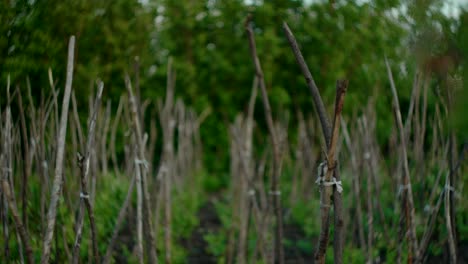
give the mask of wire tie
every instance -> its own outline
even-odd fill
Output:
[[[281,191],[277,190],[276,191],[270,190],[269,193],[271,195],[275,195],[280,196],[281,195]]]
[[[137,157],[135,160],[135,164],[140,165],[142,165],[146,168],[144,169],[148,169],[148,162],[144,159],[137,159]]]
[[[400,185],[398,189],[397,195],[400,196],[404,190],[410,190],[411,188],[411,184],[407,184],[405,185]]]
[[[316,184],[324,186],[331,186],[336,185],[337,191],[340,193],[342,193],[343,189],[342,185],[342,181],[337,181],[335,177],[332,178],[331,181],[326,181],[325,177],[318,177],[316,181],[315,182]]]

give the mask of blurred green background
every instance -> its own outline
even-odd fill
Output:
[[[104,98],[113,100],[114,112],[119,98],[124,91],[124,75],[127,71],[135,78],[135,57],[139,58],[139,76],[142,98],[153,99],[164,94],[166,67],[169,55],[174,58],[177,73],[176,96],[181,97],[199,112],[210,108],[211,114],[202,127],[206,167],[217,172],[225,171],[228,163],[226,124],[232,121],[236,113],[245,110],[254,74],[243,23],[248,13],[253,13],[259,56],[264,69],[267,86],[274,113],[284,110],[291,111],[293,120],[298,110],[314,114],[308,90],[281,28],[282,21],[286,21],[295,34],[308,64],[327,106],[333,104],[335,80],[346,77],[350,82],[345,107],[345,116],[358,113],[372,96],[377,100],[378,124],[377,134],[381,144],[387,144],[392,118],[387,106],[391,101],[384,61],[386,55],[392,63],[403,112],[408,106],[414,72],[434,59],[448,55],[456,61],[457,67],[446,69],[457,76],[467,73],[466,60],[462,60],[468,52],[468,15],[461,1],[420,0],[416,1],[395,0],[389,1],[309,1],[287,0],[255,1],[233,0],[224,1],[214,0],[170,1],[156,0],[49,1],[1,1],[0,6],[0,82],[5,88],[7,75],[11,75],[12,84],[26,88],[26,77],[30,78],[35,98],[50,93],[47,71],[50,67],[59,85],[64,84],[67,42],[70,35],[77,36],[76,67],[73,86],[82,105],[88,99],[92,82],[100,77],[106,85]],[[468,131],[467,119],[463,117],[463,102],[467,101],[467,89],[457,89],[458,113],[453,123],[458,127],[457,131]],[[433,107],[442,73],[436,72],[432,81],[433,92],[429,95],[429,116],[433,115]],[[263,116],[260,107],[256,113],[257,118]],[[1,102],[6,102],[2,91]],[[467,138],[465,133],[459,137]]]
[[[187,261],[187,251],[201,248],[222,262],[236,221],[232,214],[233,196],[230,192],[230,149],[229,126],[238,114],[246,111],[254,76],[254,71],[244,26],[247,15],[252,14],[258,53],[263,69],[274,118],[280,120],[289,119],[289,141],[297,142],[298,112],[303,112],[306,120],[316,119],[309,91],[282,30],[282,22],[286,21],[294,33],[331,116],[337,79],[345,78],[349,80],[343,115],[345,120],[356,120],[370,104],[376,116],[376,142],[390,172],[398,171],[391,166],[397,158],[389,155],[395,127],[391,105],[392,99],[384,58],[388,58],[392,68],[404,117],[408,111],[414,77],[417,71],[429,76],[430,88],[427,97],[427,120],[435,120],[436,107],[450,92],[455,100],[451,104],[453,112],[446,124],[455,132],[459,145],[468,141],[468,119],[466,115],[468,66],[468,5],[466,1],[418,0],[325,1],[275,0],[108,0],[87,1],[82,0],[5,0],[0,2],[0,110],[5,110],[7,80],[23,94],[27,94],[28,79],[32,89],[32,97],[37,103],[51,95],[48,73],[49,68],[62,94],[65,81],[67,46],[70,35],[76,35],[75,64],[73,87],[77,97],[81,121],[86,127],[89,98],[93,93],[94,81],[99,78],[105,82],[103,101],[112,100],[112,114],[116,112],[120,96],[125,94],[124,76],[127,72],[135,82],[138,78],[142,99],[154,102],[165,95],[168,59],[172,56],[177,77],[175,94],[197,112],[210,111],[200,129],[203,152],[203,170],[179,192],[175,192],[173,204],[175,248],[173,254],[175,263]],[[311,241],[319,235],[318,213],[320,200],[307,197],[293,201],[286,200],[292,188],[293,165],[286,159],[281,182],[284,194],[286,236],[283,242],[286,248],[311,256],[314,249]],[[100,241],[107,241],[128,187],[128,179],[113,172],[99,177],[96,210]],[[42,184],[37,178],[30,181],[28,188],[31,194],[29,217],[35,251],[39,255],[41,231],[36,210]],[[259,128],[254,130],[255,158],[262,156],[268,137],[261,99],[258,95],[254,116]],[[383,205],[390,223],[398,223],[398,216],[393,209],[395,197],[388,173],[381,169]],[[68,242],[73,241],[74,208],[61,206],[57,222],[66,223],[56,232]],[[420,199],[415,202],[422,219],[427,218],[422,209],[436,175],[432,166],[424,179],[414,185]],[[394,260],[397,232],[391,229],[392,242],[383,240],[379,230],[373,254]],[[457,208],[457,230],[466,249],[468,238],[468,212],[466,204],[462,198]],[[131,252],[134,234],[125,228],[117,251],[127,261],[136,261]],[[365,262],[365,253],[348,238],[344,261]],[[443,243],[432,243],[429,254],[440,256],[446,251]],[[345,189],[350,190],[352,176],[349,167],[343,171]],[[438,221],[434,241],[446,236],[443,222]],[[353,213],[355,204],[350,191],[346,193],[345,206]],[[65,260],[61,245],[55,247],[55,261]],[[123,159],[124,142],[115,142],[119,159]],[[191,248],[187,241],[196,236],[202,245]],[[18,108],[14,99],[12,107],[14,122],[18,122]],[[163,249],[162,228],[158,232],[158,251]],[[311,136],[320,141],[320,132],[317,128]],[[425,152],[429,147],[430,135],[423,144]],[[255,236],[249,233],[249,243],[256,244]],[[211,231],[206,233],[195,231],[197,226]],[[84,238],[82,248],[86,249],[90,242]],[[151,115],[147,115],[145,122],[149,128]],[[125,227],[130,229],[133,217]],[[317,194],[310,186],[309,193]],[[431,126],[426,133],[432,135]],[[317,143],[315,151],[321,153]],[[465,173],[461,182],[466,183]]]

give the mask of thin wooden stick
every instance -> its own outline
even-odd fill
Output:
[[[10,101],[7,105],[6,113],[3,142],[3,149],[0,160],[0,164],[2,172],[1,181],[2,192],[10,210],[17,230],[21,238],[21,241],[25,248],[26,254],[26,259],[27,263],[34,263],[33,252],[30,243],[30,239],[27,230],[24,225],[17,208],[15,198],[13,193],[12,195],[12,186],[9,181],[9,177],[10,179],[12,174],[11,157],[11,142],[12,144],[11,134],[12,126],[11,122],[11,118]],[[3,216],[6,218],[6,215]]]
[[[100,107],[103,89],[104,85],[101,81],[98,85],[98,90],[88,127],[88,134],[86,148],[84,156],[81,156],[78,152],[78,165],[80,168],[81,188],[80,197],[80,206],[77,219],[75,243],[73,250],[73,258],[72,263],[76,264],[79,263],[81,236],[82,238],[82,233],[84,214],[84,205],[86,207],[91,226],[92,243],[93,247],[93,252],[95,263],[99,263],[99,255],[97,247],[96,229],[95,225],[93,209],[89,199],[88,186],[91,150],[94,148],[96,123],[97,113]]]
[[[313,101],[314,101],[315,109],[319,117],[323,133],[327,146],[330,144],[331,135],[331,131],[330,124],[326,110],[319,91],[317,87],[310,71],[306,63],[300,50],[297,42],[292,32],[286,22],[283,22],[283,29],[286,36],[293,52],[296,58],[296,60],[303,74],[307,84],[311,92]]]
[[[395,117],[398,129],[400,135],[400,139],[402,151],[403,167],[404,171],[403,184],[401,187],[402,193],[402,211],[404,211],[406,219],[407,228],[409,235],[409,239],[410,249],[408,252],[408,261],[412,263],[413,253],[415,259],[418,259],[419,257],[415,226],[414,219],[414,206],[410,175],[408,163],[407,149],[406,142],[406,137],[402,121],[401,113],[398,99],[398,95],[396,89],[392,74],[387,58],[385,58],[386,65],[392,93],[393,97],[393,105]]]
[[[276,133],[271,112],[271,109],[266,89],[264,77],[259,58],[258,58],[253,30],[251,24],[251,15],[246,20],[245,26],[249,39],[249,45],[252,59],[254,63],[256,74],[260,85],[267,125],[270,133],[273,150],[273,174],[271,184],[270,197],[276,219],[275,240],[274,252],[275,254],[275,261],[281,264],[284,263],[284,250],[282,245],[283,233],[283,221],[282,217],[279,184],[279,179],[281,172],[281,159],[278,139]]]
[[[249,103],[247,117],[245,118],[241,115],[237,116],[234,124],[230,126],[231,136],[231,166],[235,199],[239,203],[232,208],[239,210],[233,212],[237,215],[239,236],[238,237],[237,263],[245,263],[247,259],[247,238],[249,226],[250,210],[256,206],[254,186],[252,180],[253,180],[254,168],[252,161],[252,146],[253,114],[257,92],[258,80],[255,76]],[[229,249],[230,253],[234,250],[234,236],[232,234],[230,244],[233,247]],[[259,240],[262,240],[261,235],[259,233]]]
[[[315,260],[318,263],[325,263],[325,256],[328,242],[329,230],[329,213],[331,206],[331,197],[332,196],[334,184],[338,189],[341,182],[336,180],[336,177],[332,182],[332,175],[336,168],[336,163],[335,159],[336,155],[336,147],[339,135],[339,131],[341,114],[348,82],[344,80],[337,82],[337,89],[335,105],[335,112],[332,135],[329,147],[328,146],[327,165],[328,169],[323,179],[321,179],[322,188],[320,201],[321,205],[321,229],[318,246],[315,256]]]
[[[438,214],[439,211],[442,204],[442,199],[444,196],[444,189],[440,194],[435,206],[432,211],[430,216],[428,218],[428,223],[424,232],[424,234],[421,240],[419,251],[420,252],[419,259],[416,260],[415,263],[424,263],[424,260],[426,251],[431,239],[434,227]]]
[[[324,105],[317,87],[308,67],[303,57],[296,40],[293,34],[289,28],[286,22],[283,22],[283,26],[284,32],[295,56],[296,60],[302,71],[308,86],[311,92],[314,103],[315,109],[319,117],[324,138],[328,149],[329,149],[331,141],[332,133]],[[343,208],[342,195],[334,188],[333,202],[335,215],[334,216],[334,224],[335,228],[334,239],[334,259],[335,263],[342,263],[344,243],[344,223]],[[334,177],[337,181],[341,181],[339,170],[334,170]]]
[[[147,229],[144,233],[147,235],[147,239],[149,252],[149,259],[150,263],[157,263],[156,246],[154,234],[152,226],[152,212],[150,209],[150,199],[148,189],[148,184],[146,180],[147,168],[145,157],[145,144],[143,138],[142,128],[140,124],[140,119],[138,113],[137,99],[135,98],[132,90],[132,86],[128,75],[125,76],[125,81],[130,100],[132,117],[133,117],[133,121],[137,151],[137,158],[135,161],[137,169],[137,191],[141,186],[141,190],[143,191],[144,204],[143,202],[144,207],[143,211]],[[141,182],[139,182],[138,174],[141,174]]]
[[[442,198],[445,198],[444,201],[446,203],[447,196],[447,192],[451,192],[453,191],[449,186],[445,186],[444,190],[441,193],[435,207],[431,210],[431,214],[428,221],[420,246],[419,253],[420,251],[420,258],[415,263],[425,263],[426,251],[431,239],[436,219],[442,203]],[[451,174],[456,173],[461,165],[464,159],[465,152],[468,152],[468,143],[465,143],[459,155],[458,161],[456,165],[451,169],[449,171],[445,179],[451,179]],[[453,261],[453,257],[451,256],[451,257]]]
[[[62,110],[60,124],[60,129],[58,137],[58,142],[55,169],[55,174],[52,193],[47,216],[47,226],[44,241],[41,263],[45,264],[49,263],[51,248],[51,244],[54,233],[54,229],[56,220],[57,208],[59,204],[59,199],[61,195],[63,176],[63,164],[65,153],[64,154],[65,146],[65,140],[67,128],[68,113],[69,107],[70,96],[72,88],[73,74],[74,53],[75,41],[75,37],[71,36],[69,41],[68,54],[67,73],[64,97],[63,100]]]

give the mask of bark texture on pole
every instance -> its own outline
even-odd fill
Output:
[[[256,75],[259,81],[263,104],[264,106],[265,116],[273,147],[273,174],[271,183],[270,198],[276,219],[274,250],[275,260],[279,263],[284,263],[284,250],[282,245],[283,229],[280,194],[279,185],[279,180],[281,169],[281,159],[278,138],[275,129],[271,112],[271,109],[266,88],[264,77],[259,58],[258,57],[256,48],[254,35],[251,23],[251,17],[250,14],[246,21],[245,26],[248,35],[251,54],[252,59],[254,63]]]
[[[125,79],[127,90],[129,94],[131,110],[135,135],[136,146],[137,150],[135,163],[137,176],[136,178],[137,190],[141,187],[143,202],[143,222],[146,228],[145,233],[147,237],[147,241],[149,253],[149,259],[150,263],[157,263],[156,246],[154,234],[152,226],[152,212],[150,209],[150,200],[147,179],[148,165],[145,156],[145,143],[138,113],[138,109],[137,100],[134,95],[129,76],[127,75]]]
[[[0,167],[1,193],[5,198],[12,215],[15,225],[25,249],[26,253],[26,263],[34,263],[33,254],[28,233],[23,221],[22,220],[19,213],[13,191],[10,181],[12,174],[12,166],[11,162],[12,154],[11,148],[12,142],[12,131],[11,112],[9,102],[8,103],[6,113],[2,144],[3,146],[3,151],[1,151],[0,160]],[[0,129],[2,128],[0,123]]]
[[[321,205],[321,224],[322,226],[319,238],[319,245],[315,254],[315,260],[319,263],[325,263],[326,250],[328,243],[330,221],[329,220],[329,213],[331,206],[331,197],[333,193],[333,188],[338,189],[338,193],[340,193],[341,183],[338,179],[332,177],[336,170],[337,162],[335,161],[336,155],[336,148],[338,140],[340,123],[341,114],[343,106],[345,93],[348,85],[347,81],[343,80],[337,82],[337,89],[335,105],[335,111],[332,134],[330,144],[328,147],[327,162],[327,170],[323,180],[321,180],[321,197],[320,201]]]
[[[402,190],[402,211],[404,212],[406,220],[406,227],[408,231],[409,235],[409,244],[410,248],[408,251],[408,262],[412,262],[413,258],[418,260],[419,256],[419,250],[416,236],[416,232],[414,220],[414,214],[415,214],[413,198],[410,175],[408,162],[406,138],[402,120],[400,108],[398,99],[398,95],[396,89],[391,70],[387,59],[385,58],[386,65],[392,93],[393,97],[393,105],[396,123],[397,123],[398,131],[400,135],[400,139],[402,151],[403,167],[404,171],[403,184],[400,189]]]
[[[283,25],[283,29],[299,66],[300,67],[311,93],[314,103],[315,109],[319,117],[323,135],[328,149],[330,149],[331,143],[332,131],[325,108],[318,89],[307,65],[304,59],[294,36],[288,25],[284,21]],[[342,194],[335,187],[333,191],[334,221],[335,232],[334,235],[334,259],[335,263],[342,263],[344,242],[344,223]],[[347,86],[347,81],[337,81],[337,95],[336,99],[338,99],[340,95],[338,86]],[[341,181],[340,174],[338,169],[333,170],[335,181]],[[335,104],[335,119],[337,109],[341,112],[341,108],[338,108],[338,104]],[[323,233],[327,233],[327,242],[328,240],[328,226],[323,231]],[[334,124],[340,120],[334,120]],[[344,97],[345,87],[343,94]],[[320,257],[320,259],[325,259]]]
[[[68,49],[68,58],[65,91],[63,101],[57,147],[55,169],[55,175],[53,183],[51,198],[47,215],[47,223],[43,246],[41,263],[45,264],[49,262],[52,240],[54,233],[55,224],[56,220],[57,208],[59,204],[59,199],[61,195],[63,176],[63,166],[65,151],[65,140],[67,129],[67,125],[69,105],[72,86],[73,76],[74,53],[75,41],[75,36],[71,36],[70,39]]]
[[[93,253],[95,261],[95,263],[99,263],[99,255],[97,247],[97,241],[96,228],[94,218],[93,206],[90,202],[88,190],[88,186],[91,152],[94,147],[97,112],[98,112],[100,107],[104,83],[100,82],[98,85],[98,90],[88,128],[88,136],[84,156],[78,155],[78,165],[80,168],[80,181],[81,185],[80,200],[80,205],[77,219],[75,244],[73,250],[73,258],[72,263],[76,264],[79,263],[80,253],[80,246],[82,237],[82,233],[84,216],[84,208],[86,208],[90,222],[91,229]]]

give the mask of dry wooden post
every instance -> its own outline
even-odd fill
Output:
[[[252,59],[254,63],[257,78],[258,78],[261,90],[266,120],[271,138],[273,150],[273,174],[271,184],[271,188],[269,193],[274,212],[276,218],[275,239],[275,244],[274,248],[275,260],[280,264],[284,263],[284,250],[282,245],[283,233],[283,221],[282,217],[280,196],[281,192],[279,189],[279,179],[281,172],[281,157],[278,140],[274,125],[267,93],[264,77],[259,58],[258,58],[253,30],[251,24],[251,16],[249,16],[246,21],[245,26],[249,39],[249,45]]]
[[[325,175],[318,178],[318,183],[322,185],[320,202],[321,204],[321,224],[322,226],[319,238],[319,245],[315,254],[315,260],[319,263],[324,263],[329,233],[329,213],[331,206],[331,198],[334,185],[340,194],[342,190],[341,181],[337,181],[337,179],[332,177],[332,175],[336,169],[336,163],[335,159],[336,155],[336,147],[339,135],[340,119],[344,101],[344,96],[348,85],[347,81],[337,81],[337,89],[335,105],[335,115],[333,125],[332,135],[330,143],[328,147],[327,162],[326,164],[327,168]]]
[[[408,163],[406,140],[406,138],[402,121],[400,108],[399,106],[398,97],[392,74],[389,64],[387,59],[385,58],[386,65],[392,93],[393,97],[393,106],[395,117],[399,132],[402,151],[403,167],[404,171],[403,184],[401,187],[402,193],[402,211],[404,211],[406,220],[406,227],[408,231],[409,235],[409,240],[410,248],[408,252],[408,261],[412,263],[413,253],[415,259],[418,259],[419,257],[415,226],[414,219],[414,206],[410,175]]]
[[[80,203],[76,227],[76,236],[73,251],[73,263],[79,263],[80,251],[80,247],[82,236],[82,232],[84,216],[84,210],[85,206],[88,213],[89,220],[91,225],[93,252],[95,263],[99,263],[99,255],[97,247],[96,229],[95,225],[93,209],[89,199],[88,186],[90,163],[90,159],[92,148],[94,148],[96,123],[97,113],[100,107],[103,88],[104,86],[102,82],[99,82],[97,95],[94,104],[88,127],[88,136],[84,156],[78,153],[78,162],[80,169],[81,189],[79,197],[80,199]]]
[[[247,259],[247,239],[251,206],[255,206],[255,190],[252,183],[254,171],[254,165],[252,161],[252,133],[254,124],[253,119],[253,115],[255,100],[257,93],[258,80],[254,77],[254,81],[248,107],[248,112],[245,119],[242,114],[237,116],[234,123],[230,126],[231,146],[231,173],[233,197],[233,213],[233,219],[238,222],[237,228],[239,232],[238,239],[238,246],[236,263],[246,263]],[[233,262],[235,235],[234,229],[236,225],[234,225],[230,232],[228,254],[228,260]],[[258,234],[261,240],[262,234]]]
[[[332,133],[324,105],[318,89],[307,65],[302,55],[296,40],[293,34],[286,23],[284,21],[283,28],[286,36],[298,63],[305,78],[307,84],[311,92],[315,108],[320,120],[322,130],[328,150],[330,150]],[[336,187],[333,192],[334,220],[335,233],[334,234],[334,259],[335,263],[342,263],[343,256],[344,236],[344,221],[342,196],[340,192],[339,193]],[[337,101],[340,94],[338,90],[344,90],[342,96],[343,96],[347,86],[347,81],[339,81],[337,84],[337,88],[344,86],[343,89],[337,89]],[[340,177],[339,170],[333,170],[335,181],[341,181]],[[327,242],[328,240],[328,234],[327,230],[323,230],[327,235]],[[340,109],[335,105],[335,111]],[[334,123],[339,122],[339,117]],[[319,259],[325,259],[319,255]],[[337,113],[335,112],[335,119]]]
[[[57,148],[55,174],[50,202],[47,217],[47,227],[44,240],[41,263],[45,264],[49,263],[51,244],[54,233],[56,218],[57,208],[59,204],[59,199],[61,195],[63,172],[63,168],[65,141],[67,128],[68,112],[70,97],[72,87],[74,55],[75,37],[71,36],[69,44],[68,51],[67,73],[65,91],[63,101],[60,125],[60,129],[57,142],[58,142]]]
[[[307,65],[302,55],[296,40],[288,25],[284,21],[283,25],[283,29],[287,38],[298,63],[305,78],[308,87],[309,87],[315,107],[317,113],[319,117],[322,129],[323,134],[326,140],[328,146],[331,138],[331,130],[329,120],[322,100],[318,89]]]
[[[144,204],[143,213],[143,221],[147,230],[146,229],[145,233],[147,237],[147,241],[149,253],[149,259],[150,263],[157,263],[156,246],[154,234],[152,224],[152,212],[150,209],[150,200],[148,188],[148,183],[146,178],[148,166],[146,164],[147,162],[145,158],[145,143],[143,138],[142,127],[141,129],[140,119],[138,115],[138,108],[136,99],[133,94],[132,88],[129,76],[126,74],[125,79],[126,86],[129,94],[131,107],[137,152],[137,158],[135,159],[136,167],[137,179],[136,177],[137,185],[137,191],[139,187],[143,192],[143,199],[144,197],[143,206]],[[139,182],[139,174],[141,174],[141,182]]]
[[[439,181],[443,171],[445,171],[444,164],[440,164],[440,170],[431,193],[428,204],[428,208],[425,207],[425,211],[428,209],[430,214],[428,218],[425,230],[419,246],[419,258],[415,260],[415,263],[424,263],[425,261],[426,254],[425,254],[431,238],[436,220],[440,209],[445,192],[445,189],[441,192],[435,206],[432,206],[434,198],[435,193],[439,186]],[[447,156],[448,148],[448,142],[445,148],[444,156]],[[463,159],[463,151],[461,155],[459,162]]]
[[[12,176],[12,171],[11,158],[12,152],[11,148],[12,142],[12,135],[11,137],[12,129],[10,103],[9,97],[8,99],[7,107],[5,115],[5,124],[3,128],[3,141],[2,145],[3,149],[0,156],[1,176],[0,175],[2,195],[11,212],[18,233],[21,238],[21,243],[24,245],[26,253],[26,259],[27,263],[34,263],[33,252],[31,247],[28,233],[19,213],[16,203],[13,191],[13,186],[9,183]],[[6,212],[4,212],[4,218],[7,218]],[[9,88],[7,88],[8,92],[9,94]],[[0,131],[2,127],[0,124]]]

